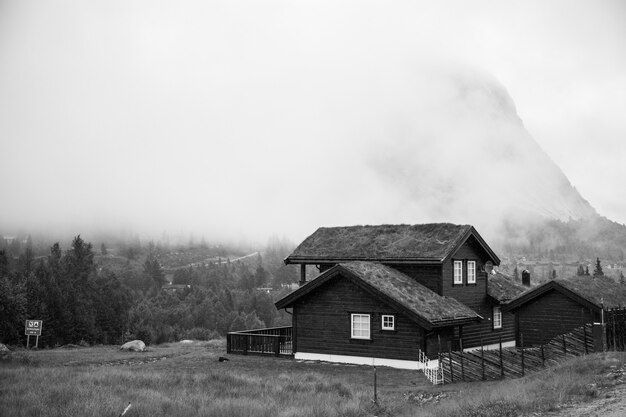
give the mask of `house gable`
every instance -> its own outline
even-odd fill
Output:
[[[612,279],[605,277],[599,277],[577,276],[569,279],[564,279],[552,280],[525,292],[516,297],[507,304],[505,308],[508,311],[514,311],[542,296],[546,293],[553,290],[558,292],[588,309],[611,308],[626,304],[626,289],[616,283]]]
[[[365,262],[352,262],[337,265],[310,282],[275,303],[277,309],[288,308],[318,288],[323,286],[331,280],[340,279],[346,279],[370,295],[404,313],[422,327],[429,330],[435,327],[448,326],[462,324],[474,321],[480,318],[476,313],[456,300],[446,297],[442,297],[420,284],[413,279],[392,268],[380,264]]]
[[[415,361],[419,352],[426,344],[426,331],[400,310],[380,300],[348,277],[339,274],[306,294],[306,296],[293,301],[293,334],[298,346],[293,350],[297,357],[303,354],[308,357],[312,354],[340,355],[350,357],[387,358],[391,359]],[[370,337],[362,339],[353,338],[351,334],[351,322],[353,314],[365,315],[369,317]],[[382,330],[382,315],[390,315],[394,317],[395,327],[393,331]]]

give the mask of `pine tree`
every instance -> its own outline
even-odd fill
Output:
[[[594,277],[599,276],[604,276],[604,275],[599,258],[597,258],[595,268],[593,274]]]
[[[164,272],[160,264],[155,255],[151,253],[149,254],[144,263],[144,273],[148,275],[153,281],[154,286],[156,289],[160,289],[162,285],[167,282]]]
[[[557,278],[557,275],[556,270],[553,269],[552,272],[551,277],[553,280]]]

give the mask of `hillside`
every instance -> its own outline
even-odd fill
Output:
[[[390,202],[388,217],[398,217],[405,223],[444,221],[462,224],[472,223],[498,252],[507,255],[530,255],[537,258],[552,254],[563,260],[594,259],[598,257],[613,261],[623,261],[626,244],[626,227],[599,216],[593,206],[580,194],[560,168],[542,149],[527,130],[509,93],[498,81],[484,72],[465,68],[447,69],[442,71],[421,71],[427,74],[407,91],[399,94],[399,99],[406,107],[402,113],[394,114],[390,122],[401,127],[390,129],[388,135],[374,141],[368,156],[370,167],[382,184],[380,197]],[[435,91],[439,94],[426,94],[427,100],[421,94]]]

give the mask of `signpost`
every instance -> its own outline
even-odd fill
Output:
[[[38,348],[38,339],[41,334],[42,328],[42,320],[26,320],[25,327],[25,335],[27,335],[27,350],[29,347],[29,340],[31,335],[36,336],[36,348]]]

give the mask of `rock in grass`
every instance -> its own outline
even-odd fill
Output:
[[[139,340],[135,340],[127,342],[120,347],[120,350],[126,350],[130,351],[143,352],[145,349],[145,344],[143,341]]]
[[[9,350],[7,346],[1,343],[0,344],[0,352],[8,352]]]

